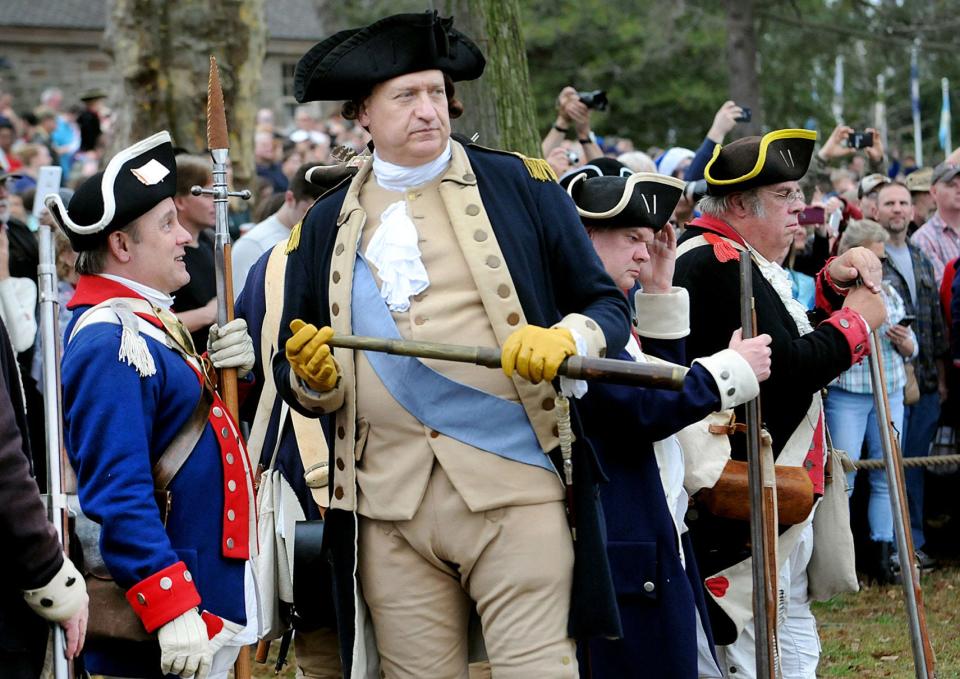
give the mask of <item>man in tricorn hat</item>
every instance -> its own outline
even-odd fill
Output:
[[[632,676],[641,666],[650,677],[719,677],[701,583],[683,520],[688,500],[684,487],[684,452],[674,433],[714,412],[743,403],[759,394],[758,381],[769,376],[769,335],[742,340],[738,329],[724,350],[696,360],[684,380],[683,391],[673,392],[608,384],[594,384],[582,400],[581,412],[585,430],[610,480],[601,487],[609,559],[613,573],[634,573],[636,577],[616,578],[619,612],[625,633],[621,639],[594,639],[589,644],[591,673],[597,679]],[[618,357],[624,360],[684,363],[684,339],[689,332],[689,301],[686,289],[672,287],[676,246],[674,230],[668,221],[685,187],[684,181],[655,173],[622,174],[625,166],[610,159],[600,159],[592,165],[566,176],[563,180],[605,268],[619,288],[631,292],[635,308],[634,334]]]
[[[326,414],[331,454],[331,505],[326,515],[327,544],[331,545],[339,594],[340,636],[346,673],[392,677],[466,677],[468,619],[477,612],[494,677],[576,677],[579,671],[571,634],[619,635],[610,578],[600,541],[592,453],[578,441],[574,456],[574,544],[564,506],[564,484],[550,455],[558,448],[553,380],[563,359],[577,352],[596,357],[622,349],[628,335],[628,306],[595,255],[573,207],[544,162],[479,148],[450,138],[450,119],[461,111],[452,82],[480,77],[485,61],[476,45],[444,19],[428,13],[391,16],[361,29],[340,32],[312,48],[298,63],[295,81],[298,100],[345,99],[344,112],[371,132],[375,152],[352,179],[317,202],[290,239],[279,355],[273,364],[278,388],[291,406],[306,414]],[[504,372],[465,365],[334,349],[326,343],[335,332],[502,347]],[[363,642],[375,639],[379,656]]]
[[[722,348],[740,324],[739,256],[742,251],[751,252],[757,331],[772,336],[772,375],[760,388],[760,411],[771,437],[777,464],[806,468],[816,498],[839,488],[843,475],[834,470],[831,484],[825,472],[826,449],[820,390],[869,351],[868,331],[880,325],[886,315],[878,292],[882,267],[875,255],[859,247],[829,261],[817,277],[817,305],[824,320],[813,327],[803,306],[792,299],[790,281],[776,262],[787,249],[798,226],[797,218],[805,203],[798,182],[807,170],[816,135],[813,131],[777,130],[762,137],[746,137],[716,149],[706,168],[707,195],[698,203],[702,216],[692,221],[680,243],[674,282],[690,291],[691,331],[687,344],[688,356],[707,355]],[[706,587],[716,643],[729,645],[722,650],[726,673],[752,677],[755,668],[750,569],[744,565],[750,556],[748,522],[716,516],[699,505],[690,526]],[[809,608],[807,568],[813,546],[811,510],[805,519],[780,535],[780,566],[779,588],[784,609],[779,630],[784,677],[814,677],[819,654],[815,623]],[[743,436],[732,435],[733,459],[745,459]],[[809,586],[815,587],[816,573],[811,570]],[[849,529],[841,524],[834,532]]]
[[[90,638],[86,666],[91,673],[130,677],[154,677],[158,671],[185,677],[225,676],[242,646],[256,639],[257,617],[251,562],[256,553],[252,474],[238,429],[215,389],[205,358],[197,355],[189,335],[170,310],[173,292],[190,280],[182,258],[191,235],[179,224],[173,198],[176,187],[176,164],[169,134],[162,131],[119,152],[102,172],[82,183],[66,208],[58,195],[47,196],[47,205],[79,254],[77,269],[81,275],[69,307],[73,309],[62,365],[65,444],[77,477],[79,499],[85,514],[101,525],[100,550],[107,569],[151,638],[144,642]],[[234,367],[244,374],[253,365],[253,348],[242,319],[210,331],[209,359],[215,367]],[[170,502],[157,502],[156,489],[168,491]],[[94,620],[99,612],[95,601],[91,603]]]

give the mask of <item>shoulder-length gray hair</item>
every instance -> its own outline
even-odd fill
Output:
[[[868,219],[850,221],[840,239],[838,247],[838,254],[841,254],[855,247],[868,245],[875,242],[884,243],[889,241],[889,234],[879,223]]]

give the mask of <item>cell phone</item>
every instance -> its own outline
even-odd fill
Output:
[[[825,209],[821,206],[807,206],[798,216],[798,223],[801,225],[806,225],[810,224],[819,225],[824,224],[825,220]]]
[[[898,325],[905,327],[909,327],[917,318],[913,315],[905,315],[899,322],[898,320]]]
[[[752,118],[752,112],[751,108],[744,106],[740,106],[742,111],[741,115],[735,118],[735,122],[751,122]]]
[[[856,149],[863,149],[873,147],[873,132],[853,130],[849,135],[847,139],[847,146]]]

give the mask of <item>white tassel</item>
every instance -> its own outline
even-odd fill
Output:
[[[121,343],[117,359],[134,367],[141,377],[147,377],[155,375],[157,371],[153,357],[149,350],[146,340],[139,334],[139,321],[128,305],[122,302],[117,302],[111,305],[120,320],[122,328]]]

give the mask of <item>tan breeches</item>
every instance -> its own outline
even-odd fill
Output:
[[[295,658],[298,668],[297,677],[304,679],[341,679],[343,675],[341,667],[337,632],[331,629],[321,628],[310,632],[297,631],[294,635]]]
[[[385,679],[467,679],[468,621],[474,604],[480,617],[494,679],[564,679],[578,677],[574,642],[566,636],[573,569],[573,549],[562,502],[516,506],[475,513],[469,510],[439,465],[435,465],[424,498],[413,520],[396,522],[359,518],[359,573],[364,596],[371,613]]]

